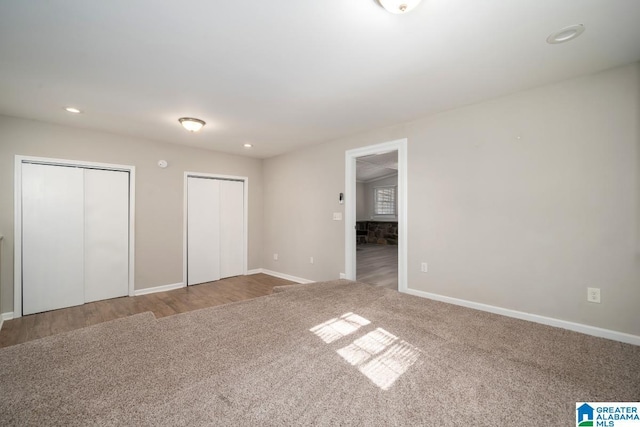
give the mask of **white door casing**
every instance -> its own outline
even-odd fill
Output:
[[[222,239],[227,240],[227,236],[235,235],[237,240],[241,241],[241,247],[234,246],[234,250],[224,250],[228,253],[219,256],[219,260],[226,266],[220,265],[220,274],[230,275],[225,277],[247,274],[248,258],[248,203],[249,181],[248,177],[192,172],[184,172],[184,223],[183,228],[184,232],[183,251],[183,284],[195,284],[190,276],[189,233],[190,208],[189,201],[189,185],[192,178],[211,181],[216,179],[220,184],[220,192],[225,194],[220,195],[242,210],[234,210],[232,214],[221,208],[220,215],[226,217],[232,216],[234,220],[229,223],[230,227],[223,227],[220,231]],[[242,234],[236,234],[230,230],[238,228],[242,224]],[[232,182],[230,186],[222,183]],[[224,247],[219,244],[218,248]],[[241,193],[237,191],[241,188]]]
[[[398,184],[397,188],[398,206],[398,291],[406,293],[408,289],[407,274],[407,255],[408,241],[407,224],[408,202],[407,197],[408,193],[407,154],[407,139],[400,139],[394,141],[347,150],[345,154],[345,279],[356,280],[356,233],[355,229],[356,221],[356,159],[363,156],[398,150]]]
[[[134,295],[135,259],[135,166],[16,155],[14,173],[14,298],[13,317],[17,318],[23,316],[23,279],[30,280],[30,275],[49,271],[49,278],[54,271],[42,264],[48,260],[61,259],[56,268],[75,266],[73,275],[80,276],[80,281],[83,285],[82,302],[76,295],[77,301],[64,303],[66,306],[85,303],[86,289],[84,285],[86,268],[85,264],[87,240],[84,235],[85,221],[84,190],[85,182],[84,175],[87,171],[100,170],[125,172],[128,177],[126,193],[128,206],[127,219],[126,256],[116,257],[120,265],[127,264],[127,271],[119,276],[126,276],[126,287],[123,294]],[[28,194],[30,183],[27,175],[23,181],[23,169],[29,174],[29,170],[55,170],[59,175],[63,169],[74,175],[73,183],[65,183],[56,186],[56,190],[47,191],[55,200],[60,201],[59,195],[55,198],[55,192],[66,193],[74,189],[76,203],[70,203],[68,199],[52,210],[48,208],[33,210],[27,203],[24,218],[28,223],[23,225],[23,187]],[[34,220],[30,216],[39,211],[55,212],[55,209],[70,209],[72,205],[82,213],[73,215],[63,214],[64,221],[54,221],[53,217],[39,221],[42,226],[49,220],[47,230],[37,231],[39,244],[44,245],[56,240],[73,244],[65,244],[63,249],[48,250],[38,255],[38,268],[33,268],[29,259],[23,260],[23,250],[30,251],[33,229],[28,222]],[[40,299],[50,299],[63,298],[59,287],[53,290],[57,295],[51,297],[45,292],[37,292]],[[72,248],[77,251],[82,250],[82,257],[64,253]],[[54,181],[48,178],[38,184],[40,187],[53,185]],[[80,294],[79,286],[75,285],[74,295]],[[89,242],[93,241],[95,234],[90,231]],[[65,259],[74,260],[73,264],[61,262]],[[90,262],[90,271],[97,264]],[[119,248],[125,246],[120,239]],[[89,274],[95,277],[98,271]],[[88,213],[93,217],[93,209]],[[43,311],[41,306],[35,310]],[[116,265],[111,258],[111,265]],[[32,197],[26,193],[27,198]],[[82,230],[82,234],[77,231]]]

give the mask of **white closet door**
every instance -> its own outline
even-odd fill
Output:
[[[83,169],[78,168],[35,164],[22,164],[22,273],[23,315],[83,304],[84,303],[83,270],[83,254],[84,248],[83,229],[84,225]]]
[[[187,284],[192,285],[221,279],[220,272],[220,181],[212,179],[189,177],[187,187],[187,265]]]
[[[236,276],[244,274],[244,183],[240,181],[220,181],[220,249],[221,257],[220,264],[221,278]]]
[[[129,257],[129,172],[119,171],[84,169],[84,231],[85,253],[84,264],[85,302],[89,302],[128,295]]]

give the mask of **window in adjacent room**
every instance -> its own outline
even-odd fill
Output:
[[[379,215],[396,216],[396,186],[383,186],[381,187],[374,187],[374,215]]]

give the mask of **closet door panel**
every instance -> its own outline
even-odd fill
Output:
[[[23,315],[83,304],[84,302],[83,272],[84,252],[83,229],[84,225],[83,178],[83,170],[78,168],[24,163],[22,167],[22,278]]]
[[[85,254],[84,263],[85,303],[128,295],[129,279],[129,173],[121,171],[86,169],[84,175],[84,207],[85,211],[84,220],[84,230]]]
[[[236,276],[244,274],[244,183],[240,181],[223,181],[220,181],[220,249],[221,257],[220,264],[221,278]]]
[[[187,261],[187,284],[189,285],[220,280],[220,181],[211,179],[189,177],[187,187]]]

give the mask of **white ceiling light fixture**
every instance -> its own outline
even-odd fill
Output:
[[[64,110],[70,113],[77,114],[81,113],[81,110],[78,109],[73,107],[65,107]]]
[[[184,117],[178,119],[181,124],[184,128],[190,132],[196,132],[200,130],[206,123],[202,120],[195,118]]]
[[[388,11],[395,14],[402,14],[410,11],[416,7],[420,2],[422,0],[378,0],[381,5]]]
[[[557,44],[566,42],[572,40],[576,38],[586,30],[584,24],[576,24],[564,28],[554,32],[547,37],[546,41],[550,44]]]
[[[249,149],[253,147],[253,145],[249,143],[245,143],[244,145],[243,143],[243,147],[247,149]]]

